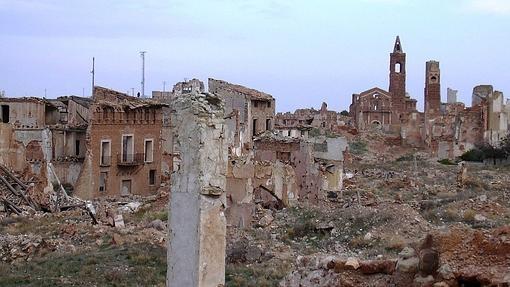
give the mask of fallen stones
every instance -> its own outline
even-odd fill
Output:
[[[155,230],[164,231],[166,228],[166,224],[162,221],[160,219],[156,219],[149,223],[147,227],[157,229]]]
[[[368,260],[366,261],[361,261],[360,264],[360,271],[364,274],[375,274],[379,273],[386,274],[391,274],[395,271],[396,265],[396,261],[392,260]]]
[[[262,217],[258,222],[260,226],[265,227],[269,226],[274,220],[274,217],[269,213],[268,213]]]
[[[416,276],[414,280],[414,286],[419,287],[431,287],[434,282],[434,277],[431,275],[429,275],[425,277],[420,276]]]
[[[440,275],[442,279],[447,280],[451,280],[455,278],[455,276],[449,264],[442,264],[438,270],[438,274]]]
[[[227,250],[227,254],[226,261],[230,263],[248,263],[257,262],[261,260],[264,255],[264,253],[261,247],[249,244],[249,241],[246,239],[242,239],[231,246]]]
[[[124,228],[125,226],[122,214],[118,214],[114,216],[114,226],[118,228]]]
[[[480,214],[477,214],[474,216],[474,220],[478,222],[482,222],[487,220],[488,219],[484,216]]]
[[[358,259],[357,259],[353,257],[349,257],[345,263],[345,268],[348,269],[356,270],[360,267],[360,263],[359,263]]]
[[[111,243],[114,245],[120,245],[124,244],[124,241],[121,235],[117,233],[115,233],[112,235],[112,239]]]
[[[118,208],[119,211],[122,212],[131,212],[129,213],[136,212],[139,208],[143,204],[137,201],[132,201],[134,202],[130,202]]]
[[[261,258],[263,254],[263,253],[262,249],[257,246],[253,246],[251,245],[246,249],[245,258],[247,262],[258,262]]]
[[[426,275],[431,275],[435,274],[439,266],[439,253],[436,251],[432,249],[425,249],[420,252],[420,255],[419,268],[422,273]]]
[[[418,271],[420,260],[417,256],[416,258],[416,253],[413,249],[409,247],[405,247],[399,254],[399,258],[396,265],[396,270],[403,273],[415,273]]]
[[[33,255],[37,253],[41,253],[44,249],[49,250],[55,250],[55,244],[48,241],[44,239],[40,236],[28,235],[0,235],[0,260],[4,262],[21,261],[28,261],[32,259]]]
[[[398,259],[396,267],[397,271],[405,273],[416,273],[418,270],[419,263],[419,259],[416,257],[411,257],[413,258],[405,259]]]

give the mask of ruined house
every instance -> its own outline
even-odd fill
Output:
[[[429,61],[426,67],[425,100],[426,105],[425,116],[425,132],[423,137],[432,154],[440,158],[454,158],[473,148],[478,144],[486,143],[497,145],[508,134],[509,116],[509,107],[505,102],[503,93],[495,90],[491,85],[481,85],[474,87],[472,95],[472,107],[467,107],[462,103],[458,103],[456,99],[457,91],[448,89],[448,103],[440,103],[440,77],[439,62]]]
[[[0,137],[1,164],[14,173],[22,175],[20,179],[34,183],[34,195],[37,195],[41,207],[50,209],[50,198],[48,197],[55,186],[65,187],[68,191],[72,191],[81,170],[85,153],[85,147],[88,110],[90,99],[71,96],[50,100],[34,98],[4,98],[0,99],[1,112]]]
[[[306,201],[313,204],[316,204],[327,197],[328,192],[336,193],[341,191],[343,179],[343,154],[347,147],[347,140],[341,137],[334,138],[321,136],[303,140],[280,136],[266,132],[263,136],[256,138],[255,143],[255,154],[254,158],[258,161],[277,162],[288,164],[294,169],[296,185],[297,189],[296,193],[301,201]]]
[[[267,130],[273,129],[275,117],[275,100],[271,95],[239,85],[232,84],[224,81],[209,78],[208,82],[209,92],[218,95],[225,103],[226,122],[228,129],[229,149],[231,149],[233,154],[238,156],[244,153],[246,150],[251,148],[252,141],[252,137],[257,135]]]
[[[141,99],[101,87],[94,87],[93,102],[90,108],[89,125],[87,131],[87,142],[84,166],[80,174],[80,178],[76,185],[76,194],[83,199],[106,196],[124,196],[133,194],[144,195],[155,193],[161,184],[161,174],[162,110],[165,104],[149,99]]]
[[[311,133],[316,135],[329,133],[340,132],[347,129],[350,122],[350,117],[342,115],[336,111],[328,110],[327,105],[324,101],[318,111],[313,108],[307,109],[298,109],[293,113],[288,112],[284,113],[280,113],[276,114],[275,129],[283,135],[298,138],[308,138]]]
[[[230,157],[228,165],[226,182],[227,202],[228,209],[226,211],[228,222],[240,227],[250,226],[251,221],[255,211],[255,205],[260,204],[267,208],[277,208],[293,206],[298,201],[316,205],[330,196],[336,196],[342,190],[344,153],[347,147],[347,140],[340,137],[336,138],[316,137],[307,140],[283,136],[278,133],[268,131],[254,138],[253,160],[251,156],[237,157]]]
[[[203,82],[198,79],[194,79],[176,83],[173,87],[172,91],[152,91],[152,98],[156,100],[160,100],[168,103],[171,99],[177,96],[184,94],[197,93],[201,93],[205,92],[205,87]]]

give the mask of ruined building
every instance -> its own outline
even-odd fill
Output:
[[[251,149],[252,137],[257,135],[267,130],[272,130],[275,116],[275,99],[270,95],[256,90],[233,84],[223,81],[210,78],[208,81],[209,92],[218,95],[225,103],[226,124],[228,133],[227,137],[229,140],[231,152],[236,155],[241,155],[245,149]]]
[[[324,101],[321,106],[320,110],[316,110],[312,108],[308,109],[298,109],[293,113],[288,112],[282,113],[278,113],[276,116],[275,129],[283,135],[298,138],[308,138],[310,133],[318,135],[318,134],[322,134],[335,132],[339,132],[346,129],[350,123],[350,117],[342,115],[336,111],[328,110],[327,105]]]
[[[92,198],[100,196],[122,196],[134,194],[147,195],[156,192],[160,185],[161,168],[162,118],[162,108],[165,104],[147,99],[141,99],[101,87],[94,87],[93,102],[90,108],[90,120],[87,132],[87,151],[83,169],[76,187],[78,196],[85,198]]]
[[[373,128],[381,129],[385,132],[400,135],[403,144],[428,148],[433,156],[441,158],[453,158],[461,155],[478,144],[485,142],[496,144],[508,133],[508,113],[510,109],[504,102],[503,93],[494,90],[491,85],[483,85],[473,88],[472,107],[467,107],[462,103],[457,102],[457,91],[448,88],[448,98],[447,103],[441,103],[441,73],[439,61],[428,61],[425,66],[424,113],[416,111],[416,100],[409,98],[406,93],[406,72],[405,67],[406,55],[403,51],[399,37],[397,37],[393,51],[390,55],[390,86],[388,92],[376,87],[361,93],[353,95],[350,107],[350,114],[357,129],[362,130]]]
[[[0,98],[1,113],[0,134],[0,163],[8,169],[21,175],[21,180],[34,182],[33,195],[43,209],[53,209],[50,196],[55,185],[64,187],[71,192],[78,179],[85,155],[86,130],[88,122],[88,109],[91,103],[89,98],[72,97],[63,97],[53,100],[33,98]]]
[[[373,88],[352,96],[352,101],[349,112],[354,121],[354,123],[359,130],[363,130],[373,127],[380,128],[388,132],[399,133],[402,122],[409,118],[409,114],[416,111],[416,100],[410,98],[406,91],[406,55],[403,51],[399,36],[397,36],[393,51],[390,55],[389,91],[386,91],[378,87]]]
[[[171,139],[167,142],[161,139],[170,123],[163,123],[162,110],[166,105],[152,100],[135,98],[106,88],[95,87],[92,99],[72,96],[55,99],[21,98],[0,98],[1,137],[0,146],[0,163],[13,172],[34,183],[34,196],[39,196],[38,202],[44,206],[46,200],[48,205],[52,199],[44,198],[49,196],[54,188],[64,189],[84,199],[107,196],[120,196],[134,194],[147,195],[155,192],[160,187],[161,179],[166,180],[161,170],[171,170],[171,154],[166,156],[163,151],[171,150]]]
[[[152,91],[152,97],[153,99],[162,101],[167,103],[173,98],[180,95],[184,94],[197,93],[201,93],[205,92],[205,88],[204,83],[199,80],[194,78],[194,79],[176,83],[173,87],[172,91]]]

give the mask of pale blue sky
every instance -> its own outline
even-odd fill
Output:
[[[422,110],[425,61],[433,59],[441,61],[442,79],[442,100],[446,101],[446,87],[459,89],[460,99],[470,104],[473,85],[490,83],[510,97],[510,0],[316,0],[209,0],[205,1],[109,0],[0,0],[0,88],[10,96],[43,96],[46,87],[48,97],[72,94],[90,94],[91,57],[96,56],[96,84],[122,91],[140,90],[141,61],[138,52],[146,50],[146,92],[162,89],[165,80],[169,90],[176,81],[196,77],[204,81],[211,77],[241,84],[270,93],[277,98],[277,111],[285,111],[303,107],[319,107],[324,100],[335,110],[347,109],[353,94],[375,86],[387,89],[389,57],[396,35],[400,35],[407,58],[407,90],[418,102]]]

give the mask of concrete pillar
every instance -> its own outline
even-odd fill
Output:
[[[194,93],[177,96],[172,103],[172,124],[176,147],[180,151],[181,163],[179,168],[172,176],[172,182],[170,198],[169,225],[170,235],[168,254],[167,287],[216,287],[225,285],[226,220],[224,215],[225,201],[226,173],[228,156],[226,142],[224,138],[225,131],[223,102],[213,94],[199,94]]]

